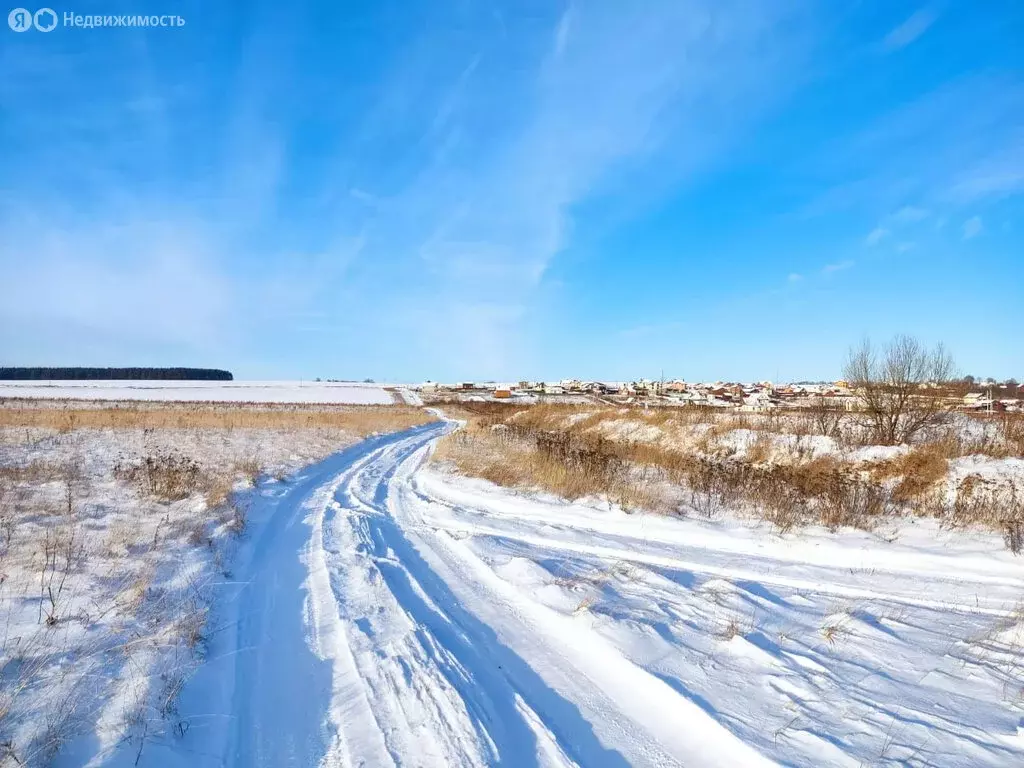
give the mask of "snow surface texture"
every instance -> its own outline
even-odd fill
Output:
[[[182,737],[143,754],[139,765],[228,766],[543,765],[618,766],[895,765],[998,766],[1024,764],[1022,569],[994,535],[944,533],[926,521],[908,526],[894,543],[864,532],[808,531],[781,538],[750,524],[625,514],[614,508],[515,494],[425,466],[433,442],[454,426],[449,421],[365,441],[305,469],[291,483],[264,488],[251,512],[250,538],[234,568],[236,587],[218,607],[208,661],[184,688],[179,713],[189,726]]]
[[[203,472],[223,474],[230,489],[234,464],[255,462],[270,474],[259,481],[261,491],[283,486],[274,479],[355,441],[355,435],[338,429],[267,430],[245,429],[77,430],[64,434],[30,428],[0,429],[0,471],[37,473],[14,486],[0,476],[0,766],[131,764],[140,754],[146,758],[187,725],[175,713],[175,698],[181,684],[203,660],[203,636],[218,629],[204,620],[208,604],[234,583],[229,570],[240,542],[231,531],[230,509],[209,507],[202,495],[160,504],[117,475],[115,467],[170,453],[194,459]]]
[[[193,381],[1,381],[0,386],[0,398],[28,398],[51,399],[232,402],[350,404],[391,404],[393,399],[383,386],[375,384],[284,381],[229,381],[223,382]]]

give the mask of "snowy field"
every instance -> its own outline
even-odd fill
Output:
[[[510,493],[482,481],[459,478],[426,464],[433,442],[451,426],[442,424],[370,441],[309,468],[287,488],[265,490],[255,513],[249,559],[236,570],[241,584],[218,621],[236,629],[214,637],[208,662],[184,688],[179,711],[193,726],[160,757],[168,765],[336,765],[825,766],[897,765],[1006,766],[1024,762],[1024,612],[1024,572],[997,535],[943,532],[928,521],[874,533],[809,530],[779,538],[763,526],[626,514],[613,508]]]
[[[284,381],[141,381],[0,381],[0,398],[173,401],[347,404],[389,404],[394,400],[384,386],[375,384]]]
[[[0,524],[5,622],[0,764],[78,766],[484,766],[1004,766],[1024,764],[1024,570],[997,533],[943,530],[934,520],[894,518],[870,531],[808,527],[783,535],[755,520],[628,514],[607,503],[508,491],[429,461],[437,441],[457,427],[447,420],[361,440],[332,430],[79,430],[63,434],[7,429],[0,458],[17,492],[3,507],[22,515],[16,528]],[[204,492],[171,501],[154,498],[146,457],[194,456]],[[232,505],[218,498],[226,481],[240,491]],[[268,471],[254,479],[253,456]]]
[[[157,427],[159,412],[143,411],[139,428],[75,428],[70,430],[24,426],[0,427],[0,724],[0,766],[87,765],[130,763],[156,745],[186,731],[190,724],[177,716],[177,697],[183,683],[204,660],[209,636],[225,629],[208,622],[208,611],[234,582],[233,563],[247,541],[249,499],[257,490],[281,488],[293,471],[353,443],[374,429],[397,429],[425,420],[421,412],[393,407],[344,411],[254,413],[248,421],[278,423],[278,428],[249,428],[245,411],[230,409],[231,427],[211,427],[202,420],[218,412],[197,407],[191,411],[176,409],[168,416],[201,424],[190,428]],[[331,426],[280,427],[318,422]],[[14,411],[0,411],[11,424]]]

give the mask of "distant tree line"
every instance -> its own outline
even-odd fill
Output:
[[[232,372],[216,369],[178,367],[174,368],[139,367],[122,368],[58,367],[0,367],[0,380],[196,380],[229,381],[233,380]]]

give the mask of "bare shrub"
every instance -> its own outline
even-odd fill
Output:
[[[992,513],[996,506],[993,491],[990,484],[977,474],[970,474],[963,478],[957,486],[952,507],[951,522],[956,526],[966,526],[998,517]]]
[[[67,474],[63,464],[50,461],[41,461],[37,460],[22,466],[0,466],[0,487],[6,484],[8,488],[21,484],[32,484],[37,485],[62,479]]]
[[[713,460],[699,458],[690,463],[686,472],[686,479],[690,493],[689,497],[690,505],[702,516],[713,517],[723,510],[733,497],[737,487],[731,483],[727,469]]]
[[[940,344],[930,351],[910,336],[898,336],[879,353],[866,338],[859,348],[851,349],[844,370],[844,377],[852,384],[860,405],[857,415],[869,429],[875,442],[886,446],[909,442],[923,430],[940,425],[948,412],[937,392],[929,389],[928,385],[947,382],[954,376],[953,359]]]
[[[757,437],[748,447],[744,456],[744,460],[753,464],[757,464],[765,462],[771,457],[772,450],[774,446],[774,442],[770,434],[766,433],[758,433]]]
[[[727,642],[738,636],[741,637],[751,634],[757,627],[756,616],[752,615],[747,616],[739,615],[732,615],[728,619],[721,623],[715,634],[721,640]]]
[[[239,536],[243,536],[248,524],[248,511],[245,505],[237,500],[233,500],[229,507],[226,520],[227,529],[232,535]]]
[[[600,438],[576,433],[548,431],[513,422],[508,424],[477,424],[448,436],[439,443],[433,459],[452,461],[462,470],[504,486],[545,489],[571,499],[594,495],[602,495],[626,508],[665,509],[664,501],[633,476],[631,467],[618,452],[630,449]]]
[[[58,525],[48,526],[44,529],[42,547],[43,558],[40,570],[39,622],[43,620],[45,614],[45,622],[49,627],[57,623],[64,590],[68,578],[78,565],[84,553],[84,547],[79,526],[75,520],[67,518]]]
[[[232,480],[229,475],[218,475],[211,477],[205,494],[206,506],[212,509],[224,505],[228,500],[231,494],[233,486]]]
[[[974,474],[965,477],[957,487],[952,509],[951,522],[955,526],[985,525],[1001,531],[1007,546],[1014,554],[1020,554],[1024,549],[1024,495],[1013,481],[999,486]]]
[[[819,501],[819,512],[822,523],[833,530],[845,526],[870,529],[877,520],[895,511],[890,495],[885,489],[859,479],[848,477],[844,477],[838,480]]]
[[[832,529],[844,526],[871,528],[877,519],[894,511],[889,493],[882,487],[860,476],[849,463],[830,456],[823,456],[803,463],[752,468],[747,477],[734,472],[730,483],[742,498],[752,504],[755,512],[784,533],[807,522],[817,521]]]
[[[1004,524],[1004,540],[1008,548],[1015,554],[1021,554],[1024,549],[1024,518],[1018,508],[1018,514],[1013,517],[1007,518]]]
[[[1001,437],[1004,443],[1008,447],[1010,454],[1020,457],[1024,457],[1024,414],[1003,413],[996,422]]]
[[[818,396],[807,409],[809,422],[815,434],[833,438],[837,438],[840,434],[846,410],[830,403],[822,396]]]
[[[790,485],[802,495],[810,497],[817,497],[829,492],[835,485],[845,477],[849,469],[844,463],[832,456],[827,455],[800,464],[781,466],[775,470],[775,474]]]
[[[197,521],[189,528],[186,540],[191,546],[213,546],[213,541],[207,530],[205,521]]]
[[[208,607],[199,601],[194,601],[174,625],[172,632],[183,640],[184,644],[190,649],[197,651],[200,645],[206,640],[205,629],[208,616]]]
[[[802,498],[790,487],[762,476],[752,487],[749,498],[757,515],[765,520],[783,534],[787,533],[798,527],[807,523],[810,518],[810,512],[806,500]]]
[[[199,491],[204,479],[200,466],[193,459],[171,453],[146,456],[141,462],[127,465],[119,465],[114,468],[114,475],[124,481],[134,484],[141,492],[164,501],[175,501],[187,498]]]
[[[257,458],[251,457],[236,463],[234,467],[235,472],[242,475],[250,485],[255,486],[259,478],[263,473],[263,466]]]

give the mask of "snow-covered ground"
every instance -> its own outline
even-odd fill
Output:
[[[358,383],[279,381],[141,381],[0,381],[0,398],[39,398],[52,399],[178,401],[345,404],[388,404],[394,401],[383,385]]]
[[[250,511],[250,529],[214,615],[206,662],[185,686],[176,708],[184,729],[141,753],[139,765],[226,766],[326,765],[835,766],[884,765],[1003,766],[1024,764],[1024,571],[997,535],[941,531],[929,521],[905,522],[869,533],[809,529],[782,538],[753,523],[629,515],[610,507],[512,493],[426,464],[432,444],[453,426],[443,422],[365,441],[307,468],[289,483],[261,487]],[[113,765],[136,761],[136,751],[125,748],[107,760]]]
[[[231,566],[245,538],[235,510],[244,515],[248,496],[242,476],[265,470],[259,489],[279,488],[288,473],[359,439],[357,434],[334,428],[290,430],[254,429],[78,429],[65,433],[29,427],[0,429],[0,765],[83,765],[133,760],[189,726],[176,715],[176,697],[181,685],[204,658],[205,637],[218,630],[207,621],[207,609],[232,585]],[[155,498],[147,492],[144,468],[138,482],[127,479],[131,469],[168,458],[197,489],[176,501]],[[240,493],[235,507],[224,500],[233,485]]]

